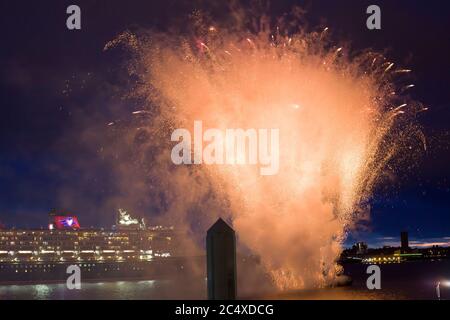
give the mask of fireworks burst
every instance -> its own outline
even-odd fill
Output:
[[[198,214],[229,214],[241,244],[257,254],[279,288],[284,289],[325,285],[334,278],[338,269],[335,262],[347,233],[368,211],[367,202],[380,177],[402,148],[410,146],[419,131],[413,122],[414,116],[426,108],[396,93],[413,88],[412,83],[398,88],[399,78],[409,73],[409,69],[397,69],[394,63],[373,52],[355,55],[347,48],[330,44],[328,28],[308,33],[292,27],[298,23],[278,21],[274,32],[265,18],[253,32],[211,24],[197,18],[192,32],[181,34],[149,32],[139,36],[126,32],[107,45],[108,49],[120,43],[128,43],[135,55],[129,71],[140,80],[132,94],[146,100],[148,107],[133,114],[148,114],[146,126],[149,134],[146,146],[159,151],[147,174],[156,177],[168,200],[167,212],[185,221],[191,206],[202,207]],[[174,168],[170,161],[170,131],[176,128],[191,128],[195,120],[203,121],[204,126],[224,130],[228,128],[280,128],[280,169],[277,176],[262,177],[253,165],[221,165],[196,168],[183,166]],[[195,183],[199,176],[207,183]],[[422,133],[419,140],[426,142]]]

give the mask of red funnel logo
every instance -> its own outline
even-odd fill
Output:
[[[54,224],[55,228],[59,230],[68,229],[79,229],[80,227],[77,216],[55,216],[54,219]]]

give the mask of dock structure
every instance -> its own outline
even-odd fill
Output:
[[[206,240],[207,246],[207,273],[208,295],[208,300],[236,300],[237,291],[236,251],[236,240],[235,231],[223,220],[220,217],[215,224],[207,231],[207,236]]]

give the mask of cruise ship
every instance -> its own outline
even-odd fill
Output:
[[[119,209],[116,223],[110,230],[81,228],[78,217],[68,212],[54,211],[49,213],[48,229],[32,229],[28,230],[0,229],[0,283],[37,282],[65,282],[68,276],[67,269],[70,265],[76,265],[80,267],[83,280],[162,279],[182,276],[186,265],[193,262],[202,264],[202,257],[184,257],[179,246],[180,238],[172,227],[154,226],[146,226],[144,219],[138,219],[134,218],[124,210]]]

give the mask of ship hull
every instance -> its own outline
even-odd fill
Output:
[[[81,281],[92,281],[125,280],[135,279],[142,280],[151,280],[172,279],[180,277],[184,277],[192,274],[192,270],[204,270],[204,257],[188,258],[171,258],[152,261],[96,262],[69,262],[13,263],[0,263],[0,284],[39,283],[66,282],[68,278],[72,273],[67,272],[69,266],[76,265],[80,268],[81,274]]]

